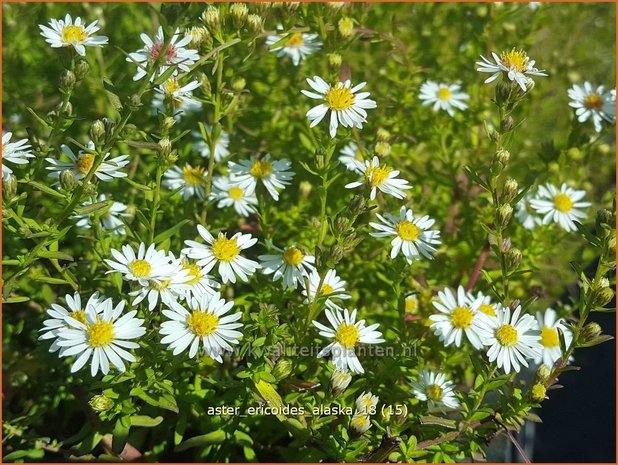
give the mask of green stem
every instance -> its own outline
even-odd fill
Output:
[[[152,243],[154,238],[156,228],[156,224],[158,209],[160,204],[161,182],[162,177],[163,173],[162,165],[159,163],[157,166],[155,187],[153,199],[153,204],[150,221],[149,243]]]

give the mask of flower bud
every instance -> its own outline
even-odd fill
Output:
[[[313,185],[311,182],[307,181],[301,181],[298,188],[300,196],[304,198],[308,198],[311,193],[313,189]]]
[[[510,82],[500,81],[495,85],[495,95],[496,103],[500,106],[502,106],[508,102],[510,98],[512,87]]]
[[[204,46],[208,46],[212,45],[212,39],[208,30],[203,26],[195,26],[197,27],[192,27],[186,30],[187,35],[191,36],[191,40],[190,44],[198,49]]]
[[[326,6],[335,12],[341,9],[346,3],[347,2],[326,2]]]
[[[591,304],[596,307],[603,307],[609,303],[614,298],[614,293],[610,286],[609,280],[606,278],[602,278],[598,280],[595,280],[592,284],[590,294],[591,292]]]
[[[201,87],[203,91],[206,95],[210,95],[212,91],[210,81],[208,77],[205,73],[199,73],[198,77]]]
[[[548,380],[551,374],[551,369],[548,365],[544,364],[541,364],[537,370],[537,377],[539,381],[544,382]]]
[[[526,93],[532,91],[535,86],[535,82],[533,79],[529,78],[528,77],[526,84]]]
[[[339,20],[338,25],[338,30],[340,35],[345,38],[351,37],[353,33],[354,29],[354,24],[352,19],[348,17],[344,17]]]
[[[512,216],[513,208],[508,204],[503,204],[498,207],[497,213],[498,221],[503,229],[507,226]]]
[[[140,95],[136,94],[132,94],[129,100],[129,105],[130,109],[134,111],[139,109],[142,106],[141,99]]]
[[[391,151],[391,146],[388,142],[382,141],[378,141],[375,146],[374,149],[377,155],[381,157],[385,157],[389,155]]]
[[[349,385],[352,379],[351,375],[348,371],[335,370],[332,374],[330,380],[330,390],[334,395],[338,395],[345,391]]]
[[[201,18],[204,23],[208,28],[210,32],[214,35],[218,35],[220,28],[220,16],[219,9],[211,5],[203,12]]]
[[[509,270],[516,270],[521,263],[523,257],[522,253],[519,249],[515,248],[511,248],[506,255],[506,265]]]
[[[392,416],[394,412],[394,407],[391,405],[389,405],[384,407],[381,411],[381,424],[384,425],[389,425],[391,421]]]
[[[512,243],[510,238],[506,237],[504,237],[500,246],[500,251],[505,254],[511,249]]]
[[[502,198],[503,202],[509,203],[517,196],[518,192],[518,182],[514,179],[509,177],[505,181],[503,189]]]
[[[411,294],[405,297],[405,313],[410,314],[417,314],[418,312],[418,299],[416,295],[415,294]]]
[[[511,130],[514,126],[514,120],[511,116],[507,116],[501,121],[500,126],[502,132],[507,132]]]
[[[536,402],[540,402],[546,398],[546,387],[541,383],[538,383],[534,384],[531,390],[531,395],[532,399]]]
[[[97,120],[93,122],[90,131],[90,135],[92,140],[95,144],[99,144],[104,141],[105,130],[105,126],[102,120]]]
[[[165,157],[166,156],[170,154],[172,150],[172,145],[170,139],[166,137],[165,137],[160,140],[158,144],[159,148],[159,153]]]
[[[72,71],[68,70],[64,70],[61,75],[60,80],[60,90],[62,93],[66,93],[70,92],[73,88],[76,82],[76,76]]]
[[[360,435],[367,431],[371,426],[370,416],[365,414],[359,413],[355,413],[350,422],[350,426],[353,431],[354,432]]]
[[[17,178],[12,174],[5,179],[3,181],[2,187],[4,199],[9,200],[16,196],[17,192]]]
[[[284,5],[289,13],[294,13],[298,8],[300,4],[300,2],[284,2]]]
[[[246,25],[247,23],[247,29],[251,32],[258,34],[263,31],[263,21],[262,17],[256,14],[249,14],[247,18]]]
[[[88,74],[90,70],[90,66],[86,60],[80,60],[75,66],[74,71],[75,69],[75,74],[77,81],[81,80]]]
[[[495,161],[503,168],[507,166],[509,162],[510,158],[510,152],[502,148],[501,148],[496,152],[495,157]]]
[[[338,68],[341,66],[342,62],[342,58],[340,54],[338,53],[330,53],[327,55],[328,59],[329,65],[334,68]]]
[[[110,398],[104,395],[95,395],[90,399],[89,404],[94,411],[99,412],[103,412],[111,409],[114,405],[114,401]]]
[[[176,123],[176,121],[174,117],[169,116],[164,118],[161,124],[163,131],[169,131]]]
[[[17,371],[13,372],[10,378],[10,382],[11,386],[16,387],[24,386],[27,382],[29,378],[29,377],[25,372],[21,371]]]
[[[345,233],[351,226],[351,222],[349,218],[342,216],[337,216],[337,217],[335,221],[335,229],[336,233],[341,234]]]
[[[279,381],[283,379],[288,377],[292,372],[292,362],[288,360],[284,359],[280,359],[275,365],[272,371],[272,375]]]
[[[597,210],[595,222],[595,227],[598,235],[601,236],[605,234],[605,230],[612,230],[616,222],[614,214],[610,211],[606,209]]]
[[[232,88],[235,92],[239,92],[243,90],[244,89],[246,85],[246,81],[244,78],[240,77],[233,80],[232,84]]]
[[[597,338],[601,335],[602,329],[598,323],[594,322],[589,322],[583,329],[581,335],[583,342],[589,342]]]
[[[77,182],[73,173],[71,170],[65,170],[60,173],[59,180],[62,188],[68,191],[72,191],[76,186]]]
[[[237,29],[241,29],[244,25],[247,19],[248,15],[248,9],[245,3],[235,3],[230,6],[229,12],[232,19],[233,24]]]
[[[391,134],[386,130],[382,128],[379,128],[376,135],[377,135],[377,139],[380,141],[387,141],[391,138]]]

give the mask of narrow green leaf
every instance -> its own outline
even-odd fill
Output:
[[[191,438],[185,441],[180,444],[175,448],[175,452],[181,452],[191,448],[198,447],[203,447],[209,445],[222,443],[226,437],[225,432],[221,430],[218,430],[213,432]]]

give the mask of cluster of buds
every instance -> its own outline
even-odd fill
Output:
[[[246,30],[251,34],[257,35],[263,32],[263,25],[264,21],[263,17],[258,14],[250,13],[248,6],[244,3],[232,3],[227,10],[213,5],[208,6],[201,15],[201,19],[205,26],[205,30],[210,33],[211,36],[216,38],[219,42],[223,42],[224,31],[237,32]],[[290,2],[285,5],[292,5]]]

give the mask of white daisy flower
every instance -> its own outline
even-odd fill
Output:
[[[339,394],[346,390],[350,383],[352,379],[352,377],[348,371],[343,371],[335,369],[332,374],[330,380],[330,390],[332,393]]]
[[[87,146],[90,151],[86,151],[80,150],[77,156],[74,153],[67,145],[61,145],[61,152],[69,158],[68,162],[46,157],[46,161],[52,165],[46,168],[51,171],[48,176],[54,179],[58,179],[61,173],[66,170],[70,171],[76,180],[84,179],[90,171],[95,161],[95,147],[94,142],[90,141]],[[95,176],[100,180],[104,182],[110,182],[117,178],[127,177],[127,173],[120,170],[129,164],[129,155],[122,155],[109,159],[110,153],[106,153],[96,171]]]
[[[53,304],[46,311],[50,318],[44,320],[43,327],[38,331],[42,333],[37,340],[43,340],[54,339],[50,347],[49,352],[55,352],[60,350],[59,356],[62,357],[67,348],[61,348],[58,344],[58,332],[69,327],[65,321],[67,317],[71,317],[85,324],[86,324],[86,308],[94,307],[95,312],[99,313],[103,311],[103,307],[98,305],[105,299],[100,298],[98,292],[94,293],[88,300],[84,308],[79,292],[75,292],[73,296],[69,294],[65,295],[66,308],[58,304]]]
[[[475,302],[481,301],[478,310],[479,312],[489,316],[490,317],[496,317],[497,313],[501,308],[501,304],[497,303],[494,303],[489,295],[484,295],[480,290],[475,298],[471,293],[468,293],[468,300],[471,306]]]
[[[364,176],[363,181],[349,183],[344,187],[351,189],[359,187],[366,183],[371,188],[370,199],[374,201],[378,189],[382,192],[403,200],[406,196],[405,190],[413,188],[407,181],[396,177],[401,172],[398,170],[394,170],[386,165],[380,166],[380,159],[375,155],[372,160],[365,160],[364,162],[354,161],[356,167],[355,171]]]
[[[155,89],[155,95],[153,99],[153,105],[155,108],[164,109],[166,101],[171,102],[175,110],[174,116],[178,116],[182,114],[186,111],[191,112],[200,110],[202,106],[201,102],[193,97],[193,90],[200,88],[200,83],[196,80],[190,82],[182,87],[176,77],[171,77]]]
[[[379,326],[378,323],[365,327],[365,320],[355,321],[357,312],[355,308],[351,313],[346,309],[335,308],[331,309],[327,308],[325,314],[332,327],[332,329],[314,320],[313,323],[319,330],[319,334],[324,337],[335,340],[318,353],[317,358],[321,358],[330,354],[334,365],[337,370],[346,371],[351,371],[355,373],[365,373],[359,361],[355,352],[355,348],[360,344],[376,344],[386,342],[382,337],[382,332],[376,331]]]
[[[303,280],[303,289],[302,293],[305,298],[304,304],[312,303],[318,295],[326,297],[325,304],[328,308],[333,308],[337,306],[332,299],[348,300],[352,297],[345,290],[346,281],[338,277],[334,269],[329,269],[326,273],[319,289],[321,279],[316,269],[312,271],[307,279]],[[309,287],[307,290],[307,281]]]
[[[241,312],[225,316],[233,307],[234,301],[226,302],[220,298],[219,292],[211,296],[204,294],[198,298],[188,298],[184,305],[174,301],[168,306],[170,310],[163,310],[163,314],[170,320],[161,324],[160,334],[164,336],[161,343],[168,344],[174,355],[178,355],[189,348],[189,357],[194,358],[200,347],[200,341],[204,352],[209,357],[222,364],[222,356],[226,351],[231,353],[243,334],[236,330],[244,325],[238,321],[242,316]]]
[[[100,222],[103,229],[109,230],[115,235],[123,235],[126,233],[124,223],[121,218],[131,218],[130,214],[126,213],[128,206],[122,203],[114,201],[106,211],[102,214],[98,214],[98,219]],[[92,225],[91,215],[85,214],[83,215],[75,215],[72,217],[76,220],[76,227],[83,229],[90,229]],[[108,197],[104,194],[100,194],[98,197],[98,202],[106,201]],[[87,200],[82,205],[92,205],[92,200]]]
[[[357,171],[357,162],[364,163],[363,150],[354,142],[349,142],[340,152],[339,160],[349,171]]]
[[[368,98],[371,93],[367,92],[356,93],[365,86],[365,81],[353,87],[350,80],[330,85],[317,75],[313,79],[307,78],[307,82],[314,91],[300,90],[305,95],[313,99],[323,100],[324,102],[310,109],[306,115],[311,122],[310,127],[314,127],[322,121],[329,111],[331,112],[329,126],[330,137],[334,138],[339,124],[345,127],[356,127],[360,129],[366,121],[367,114],[366,109],[376,108],[376,102]]]
[[[215,143],[215,161],[219,162],[223,159],[229,156],[230,153],[228,149],[230,141],[229,135],[226,131],[221,131]],[[194,146],[197,151],[199,151],[202,157],[209,158],[210,154],[210,148],[208,143],[203,138],[200,132],[193,130],[192,134],[196,139]],[[211,127],[205,126],[206,131],[210,133]]]
[[[96,20],[86,26],[82,23],[81,17],[76,17],[74,22],[68,13],[63,20],[50,19],[49,26],[39,25],[41,33],[46,42],[50,44],[52,48],[69,47],[73,47],[79,55],[85,56],[85,46],[100,47],[108,43],[108,38],[105,36],[93,36],[100,28],[97,24]]]
[[[275,160],[271,161],[271,156],[268,154],[259,159],[253,155],[250,160],[242,160],[237,163],[232,161],[228,162],[228,166],[232,177],[239,186],[245,189],[249,192],[255,192],[258,181],[262,182],[269,193],[276,202],[279,198],[279,194],[277,189],[285,189],[285,186],[290,184],[290,180],[294,177],[295,173],[290,171],[291,163],[288,159]]]
[[[352,418],[350,422],[350,426],[357,434],[362,434],[368,430],[372,425],[370,420],[370,416],[362,413],[355,413]]]
[[[240,186],[236,180],[228,177],[220,176],[213,179],[213,190],[211,194],[211,199],[216,200],[218,208],[223,208],[233,206],[237,213],[243,217],[247,217],[256,212],[256,208],[258,201],[254,193]]]
[[[440,231],[428,229],[436,222],[427,215],[419,218],[415,218],[412,210],[402,206],[398,217],[387,212],[384,216],[377,214],[376,215],[382,224],[371,222],[369,224],[372,228],[378,231],[369,234],[373,237],[386,237],[395,236],[391,243],[392,248],[390,256],[392,260],[401,252],[404,256],[409,264],[424,257],[431,260],[436,251],[435,246],[442,244],[439,239]]]
[[[364,414],[373,415],[377,413],[377,409],[376,408],[379,400],[378,396],[374,395],[370,392],[364,392],[356,399],[355,404],[357,411]]]
[[[182,194],[184,200],[194,197],[204,200],[205,196],[205,168],[199,166],[193,167],[187,163],[182,169],[177,166],[173,166],[164,173],[162,185],[171,190],[179,190]]]
[[[212,295],[220,288],[220,284],[213,280],[212,276],[208,275],[206,268],[198,265],[184,256],[182,259],[182,268],[187,274],[188,280],[183,283],[183,287],[186,291],[187,297],[192,296],[196,298],[200,298],[202,294]]]
[[[456,84],[451,85],[443,83],[439,83],[429,80],[421,85],[419,98],[423,101],[422,105],[425,106],[433,105],[433,111],[444,110],[452,117],[455,115],[455,109],[465,110],[469,107],[464,101],[469,99],[469,95],[461,90],[461,86]]]
[[[11,168],[4,164],[4,161],[22,165],[28,163],[28,158],[34,158],[31,149],[31,145],[28,144],[28,139],[22,139],[12,143],[10,141],[12,134],[10,131],[2,135],[2,178],[3,180],[7,179],[13,172]]]
[[[586,214],[581,209],[589,207],[591,203],[581,201],[586,193],[584,190],[574,190],[563,183],[559,189],[549,183],[539,187],[536,197],[530,200],[531,206],[535,209],[538,214],[544,215],[542,222],[548,224],[553,221],[558,224],[567,231],[576,231],[577,229],[575,222],[580,223],[580,220],[586,218]]]
[[[454,384],[450,381],[446,381],[446,376],[442,373],[438,373],[427,370],[421,370],[419,373],[419,380],[410,382],[413,389],[413,395],[419,400],[428,403],[429,410],[437,408],[441,409],[445,407],[453,409],[459,407],[459,402],[455,396],[454,391]]]
[[[178,74],[178,70],[186,72],[190,71],[190,66],[194,65],[199,59],[198,50],[183,48],[192,41],[191,35],[186,35],[180,40],[181,31],[177,28],[165,51],[165,55],[158,64],[160,64],[159,73],[155,73],[151,79],[152,81],[166,71],[171,66],[177,67],[173,73],[174,76]],[[133,78],[134,82],[144,77],[147,73],[146,68],[150,65],[155,63],[164,47],[165,41],[163,30],[160,26],[153,40],[145,34],[140,34],[140,38],[145,43],[144,47],[136,52],[129,54],[126,61],[135,63],[137,66],[137,72]]]
[[[418,313],[418,309],[419,305],[418,298],[416,294],[410,294],[405,297],[404,302],[404,308],[406,313],[410,314],[414,314]]]
[[[114,307],[110,298],[85,308],[86,322],[84,323],[70,316],[64,318],[68,328],[60,330],[58,334],[58,345],[63,348],[63,356],[79,355],[71,368],[72,374],[84,366],[91,357],[91,375],[95,376],[99,370],[105,375],[109,373],[110,363],[123,373],[125,370],[124,360],[135,363],[136,358],[125,349],[138,349],[139,344],[129,341],[144,335],[146,330],[142,325],[144,320],[136,318],[137,310],[130,311],[121,317],[125,304],[124,300]],[[103,307],[102,311],[96,311],[98,306]]]
[[[457,347],[461,346],[462,336],[465,332],[466,337],[476,349],[482,348],[482,340],[479,334],[481,329],[482,322],[478,318],[479,310],[482,300],[481,298],[472,299],[470,294],[460,285],[457,291],[457,297],[448,287],[438,293],[439,300],[432,302],[434,306],[440,313],[428,317],[432,322],[431,327],[435,333],[444,344],[448,346],[454,343]]]
[[[566,347],[569,347],[573,339],[573,334],[565,325],[566,321],[562,318],[558,318],[555,310],[549,308],[544,312],[537,312],[536,316],[538,327],[540,331],[540,338],[541,352],[534,361],[538,364],[542,363],[552,368],[554,363],[560,359],[563,355],[560,346],[558,328],[563,333]]]
[[[571,100],[568,104],[574,108],[579,122],[582,123],[592,119],[596,132],[601,132],[603,119],[610,124],[614,124],[616,119],[616,93],[614,88],[606,92],[603,86],[599,86],[595,89],[590,82],[585,81],[583,85],[574,84],[568,91],[568,95]]]
[[[144,243],[140,243],[138,250],[136,254],[130,245],[122,245],[122,253],[115,249],[111,249],[111,253],[116,261],[109,259],[104,260],[112,269],[105,273],[121,272],[124,276],[124,279],[128,281],[136,281],[142,286],[148,285],[148,281],[153,279],[162,280],[170,279],[168,278],[178,272],[177,266],[164,251],[155,249],[155,244],[151,244],[147,250]]]
[[[535,197],[536,193],[533,191],[528,191],[520,201],[516,205],[515,216],[525,229],[532,230],[542,224],[542,217],[540,217],[532,207],[530,201]]]
[[[527,84],[530,79],[529,76],[547,76],[544,70],[540,70],[535,67],[535,60],[531,60],[524,51],[513,48],[511,51],[505,51],[499,56],[494,52],[492,52],[493,62],[481,55],[481,59],[484,61],[476,62],[477,67],[477,71],[485,73],[494,73],[483,82],[489,83],[495,80],[502,75],[506,76],[508,80],[516,82],[524,92],[527,90]]]
[[[539,357],[542,347],[539,341],[539,333],[536,321],[531,315],[523,315],[520,319],[521,306],[518,306],[512,314],[510,308],[499,308],[495,319],[480,313],[480,318],[483,322],[481,326],[481,336],[484,345],[489,346],[487,353],[490,362],[496,361],[498,368],[502,368],[506,374],[511,373],[511,368],[518,373],[521,365],[528,366],[526,359],[534,360]]]
[[[220,232],[216,240],[204,226],[198,225],[197,228],[199,234],[208,244],[203,244],[190,240],[186,240],[185,243],[188,247],[182,250],[182,254],[196,260],[198,266],[203,266],[205,272],[209,272],[219,262],[218,271],[224,283],[230,282],[235,284],[237,275],[242,281],[247,282],[250,275],[254,274],[256,270],[260,268],[259,264],[240,255],[241,251],[249,248],[257,242],[257,238],[253,238],[250,234],[237,233],[229,239],[225,234]]]
[[[273,283],[283,278],[283,289],[296,288],[298,283],[302,285],[304,280],[314,269],[315,257],[307,254],[301,249],[293,245],[285,248],[281,249],[271,244],[272,249],[280,253],[277,254],[265,254],[258,257],[261,262],[262,272],[266,275],[273,274]]]
[[[321,48],[322,44],[319,40],[318,34],[312,33],[305,33],[298,32],[280,35],[271,35],[266,38],[266,45],[270,47],[284,38],[286,38],[282,45],[269,49],[273,52],[277,52],[278,57],[290,56],[295,67],[299,65],[301,61]],[[282,26],[278,26],[277,30],[283,30]]]

